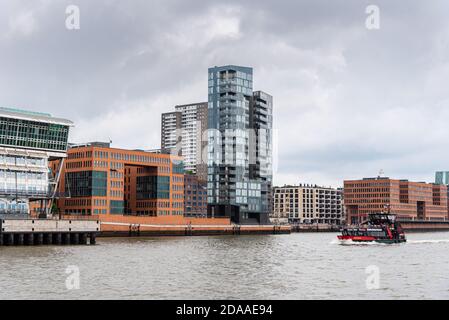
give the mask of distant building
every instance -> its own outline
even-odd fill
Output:
[[[293,186],[275,187],[273,192],[274,198],[273,211],[272,218],[277,219],[287,219],[293,223],[301,223],[310,224],[314,223],[331,224],[341,224],[343,219],[342,191],[338,189],[329,188],[312,185],[301,185],[297,186]]]
[[[161,120],[161,149],[171,149],[176,147],[177,143],[181,141],[180,134],[176,131],[182,129],[181,120],[181,116],[182,118],[181,112],[170,112],[168,113],[163,113]]]
[[[357,223],[367,218],[369,213],[389,212],[397,214],[398,218],[404,220],[421,220],[442,221],[448,219],[448,196],[447,187],[443,185],[431,184],[423,182],[411,182],[407,180],[397,180],[384,177],[378,177],[376,178],[365,178],[361,180],[349,180],[344,182],[344,198],[346,209],[348,223]]]
[[[184,170],[180,157],[171,162],[172,155],[161,153],[152,153],[143,151],[112,148],[106,143],[89,143],[84,145],[72,146],[68,151],[68,157],[63,167],[59,191],[67,196],[58,200],[58,209],[62,214],[77,215],[148,216],[157,217],[184,216]],[[54,171],[58,166],[58,162],[56,161],[50,165]]]
[[[441,172],[436,172],[435,183],[441,185],[446,185],[448,190],[448,214],[449,212],[449,171],[439,171]]]
[[[262,92],[253,92],[253,68],[229,65],[209,68],[208,152],[208,215],[212,217],[230,217],[233,222],[240,223],[268,223],[271,210],[272,156],[272,96]]]
[[[53,117],[49,114],[8,108],[0,108],[0,216],[5,218],[17,215],[30,215],[30,204],[35,204],[34,209],[35,213],[48,214],[52,197],[52,192],[57,181],[57,177],[49,175],[48,160],[66,158],[67,142],[70,128],[73,124],[71,121]]]
[[[186,174],[184,176],[184,215],[188,217],[195,216],[207,217],[207,186],[206,182],[200,181],[196,175]]]
[[[435,181],[436,185],[437,184],[449,185],[449,171],[438,171],[440,172],[436,172]]]
[[[261,183],[261,211],[271,213],[273,209],[272,206],[272,181],[273,177],[272,168],[272,138],[273,116],[273,96],[261,91],[257,91],[253,93],[250,103],[250,128],[254,130],[255,136],[252,141],[255,143],[255,148],[250,148],[251,151],[249,165],[249,176],[251,180],[259,180]]]
[[[207,126],[207,102],[175,106],[175,112],[163,113],[161,120],[161,148],[172,150],[178,155],[184,157],[185,170],[198,175],[201,181],[207,181],[207,167],[206,160],[202,156],[205,151],[207,144],[207,137],[205,133]]]

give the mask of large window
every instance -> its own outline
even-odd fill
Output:
[[[160,199],[170,199],[170,176],[143,176],[141,177],[137,177],[137,184],[136,188],[137,192],[137,200]]]
[[[69,127],[64,125],[53,124],[23,120],[0,117],[0,145],[16,146],[40,149],[61,151],[65,151],[67,148],[67,144]]]
[[[110,213],[113,214],[124,214],[124,201],[120,201],[112,200],[110,202]]]
[[[88,197],[92,196],[99,197],[107,197],[107,172],[103,171],[83,171],[81,172],[72,172],[66,173],[65,178],[65,188],[67,193],[69,193],[71,197]]]

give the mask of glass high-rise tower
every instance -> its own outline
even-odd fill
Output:
[[[208,108],[208,215],[215,217],[225,216],[237,223],[268,223],[268,216],[270,209],[272,170],[271,164],[272,108],[272,97],[264,93],[258,92],[253,92],[253,68],[229,65],[209,69],[208,77],[209,81]]]
[[[437,171],[435,177],[435,182],[436,184],[440,184],[449,185],[449,171]]]

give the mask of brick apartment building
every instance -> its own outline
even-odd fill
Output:
[[[344,203],[346,208],[347,220],[348,223],[356,223],[365,219],[369,213],[376,213],[388,211],[397,215],[400,220],[417,220],[440,221],[448,220],[448,197],[447,186],[420,182],[411,182],[407,180],[397,180],[384,177],[378,177],[376,178],[365,178],[361,180],[348,180],[344,182]]]
[[[196,216],[203,217],[207,216],[207,183],[200,180],[198,176],[191,174],[186,174],[184,177],[184,200],[185,216]]]

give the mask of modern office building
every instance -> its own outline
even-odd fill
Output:
[[[68,157],[63,167],[59,191],[67,195],[67,197],[58,201],[58,209],[62,214],[77,215],[125,215],[158,217],[163,216],[184,216],[184,171],[181,159],[162,153],[153,153],[137,150],[128,150],[111,148],[109,143],[97,143],[73,146],[68,151]],[[58,164],[56,160],[52,165],[52,169],[56,170]]]
[[[161,120],[161,145],[162,149],[168,149],[175,150],[174,153],[184,158],[185,170],[188,172],[198,174],[201,181],[206,181],[206,161],[203,155],[207,142],[207,137],[205,133],[207,126],[207,103],[196,103],[192,104],[182,105],[175,106],[175,112],[163,113]]]
[[[273,211],[272,218],[279,219],[288,219],[290,223],[309,224],[317,223],[337,225],[343,223],[343,205],[342,200],[343,192],[337,189],[322,187],[314,185],[305,185],[301,184],[297,186],[291,186],[275,187],[273,193]]]
[[[268,223],[268,217],[270,210],[270,194],[272,175],[271,160],[272,112],[272,97],[262,92],[253,92],[253,68],[229,65],[209,69],[208,84],[209,88],[208,119],[208,215],[212,217],[230,217],[235,223]]]
[[[53,196],[52,192],[57,181],[57,176],[49,175],[48,160],[61,159],[66,157],[67,144],[69,129],[73,124],[71,121],[53,117],[49,114],[8,108],[0,108],[0,216],[4,218],[16,216],[25,216],[30,214],[30,202],[35,212],[48,215],[51,202]]]
[[[444,185],[431,184],[423,182],[411,182],[407,180],[397,180],[384,177],[379,177],[375,178],[365,178],[361,180],[349,180],[344,182],[344,199],[348,223],[357,223],[366,219],[367,215],[371,213],[388,212],[397,214],[399,220],[416,220],[439,221],[448,220],[448,196],[447,187]]]
[[[438,184],[449,185],[449,171],[437,171],[435,177],[435,183]]]
[[[207,183],[199,180],[197,175],[189,174],[184,174],[184,215],[188,217],[196,216],[197,217],[207,217]]]

